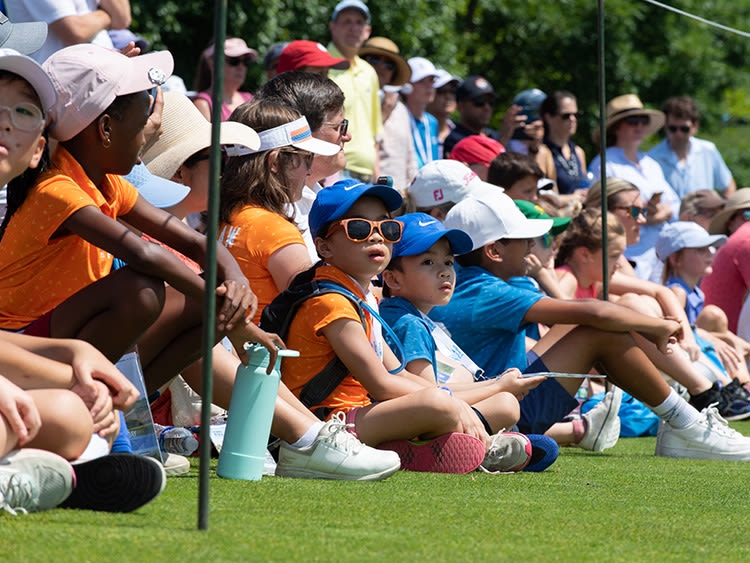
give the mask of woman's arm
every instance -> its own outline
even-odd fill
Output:
[[[290,244],[277,250],[269,257],[268,264],[268,269],[279,291],[283,291],[288,288],[292,281],[298,274],[311,268],[312,266],[307,248],[304,244]]]

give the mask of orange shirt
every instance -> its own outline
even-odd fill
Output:
[[[257,206],[247,205],[231,216],[229,224],[223,223],[219,225],[218,240],[230,251],[248,280],[251,288],[258,298],[258,310],[252,322],[259,324],[262,311],[280,292],[268,268],[268,260],[274,252],[290,244],[305,245],[301,233],[294,223],[287,220],[281,215]]]
[[[31,189],[24,203],[11,218],[0,244],[0,328],[14,330],[22,329],[80,290],[110,273],[113,256],[74,234],[54,238],[50,238],[70,216],[83,207],[94,206],[112,220],[131,211],[139,196],[135,187],[119,176],[106,175],[99,189],[94,185],[78,162],[59,144],[52,158],[52,168],[41,175],[39,182]]]
[[[286,343],[288,348],[300,352],[299,358],[284,358],[281,365],[282,380],[298,398],[304,384],[323,369],[336,355],[321,330],[340,318],[351,319],[360,324],[360,318],[352,302],[342,295],[331,293],[306,300],[300,307],[291,324]],[[311,410],[323,406],[336,410],[347,411],[354,407],[365,406],[371,403],[366,389],[351,375],[347,375],[331,395],[320,404],[312,406]],[[337,282],[364,300],[364,296],[358,284],[340,270],[332,266],[326,265],[318,268],[314,279],[325,279]],[[369,314],[365,312],[367,337],[371,340],[372,322]]]

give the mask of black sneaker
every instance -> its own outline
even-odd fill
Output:
[[[163,466],[153,458],[126,453],[114,453],[103,457],[73,465],[76,478],[76,485],[72,493],[60,506],[64,508],[82,509],[111,512],[130,512],[148,503],[161,493],[166,483],[166,476]]]
[[[716,403],[722,404],[723,398],[717,382],[714,382],[711,388],[695,395],[691,395],[689,403],[696,408],[699,412],[706,408],[710,405]]]
[[[746,402],[750,402],[750,393],[741,383],[736,377],[731,380],[733,381],[724,387],[731,393],[733,398],[737,400],[741,400]]]
[[[750,418],[750,402],[742,400],[736,399],[728,389],[729,385],[723,388],[719,388],[718,383],[714,382],[711,388],[705,391],[692,396],[689,402],[700,412],[704,409],[713,404],[717,404],[720,415],[728,421],[735,421]]]

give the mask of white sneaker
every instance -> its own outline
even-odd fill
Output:
[[[398,454],[392,451],[374,449],[363,444],[348,432],[344,413],[336,413],[321,429],[313,444],[304,448],[294,448],[282,441],[280,448],[276,476],[288,477],[345,480],[383,480],[399,470],[401,463]]]
[[[487,473],[512,473],[520,471],[527,465],[531,459],[532,451],[531,443],[528,437],[524,434],[512,432],[500,432],[492,437],[492,441],[483,461],[477,469]]]
[[[164,453],[166,458],[163,464],[165,472],[167,476],[172,476],[185,474],[190,471],[190,462],[188,458],[184,456],[172,453]]]
[[[686,428],[676,429],[663,421],[660,421],[655,452],[657,456],[714,460],[750,461],[750,438],[746,437],[729,427],[726,421],[720,415],[715,405],[711,405],[700,412],[700,417]]]
[[[612,447],[616,444],[620,433],[620,420],[618,414],[622,398],[622,390],[618,387],[612,386],[600,403],[582,416],[586,423],[586,430],[582,439],[576,446],[589,451],[599,452]]]
[[[42,450],[28,448],[12,451],[0,460],[0,509],[15,515],[19,512],[25,513],[42,511],[53,508],[63,502],[70,494],[73,489],[74,475],[72,466],[63,458],[53,453]]]

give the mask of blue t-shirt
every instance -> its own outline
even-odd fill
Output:
[[[545,296],[538,293],[512,286],[481,267],[472,266],[458,269],[456,288],[449,304],[434,308],[429,315],[434,321],[442,324],[450,334],[452,339],[483,369],[488,378],[496,377],[509,368],[514,367],[524,370],[527,366],[525,343],[525,330],[528,325],[523,319],[530,307]]]
[[[705,298],[704,294],[698,286],[692,288],[680,277],[672,275],[667,280],[665,284],[667,288],[675,286],[680,287],[686,292],[686,302],[685,309],[686,315],[691,326],[694,326],[697,317],[703,309]]]
[[[509,279],[508,283],[516,288],[525,289],[529,291],[544,295],[537,282],[529,276],[517,276]],[[538,341],[541,337],[538,323],[529,323],[526,327],[525,332],[527,337]]]
[[[404,354],[404,360],[406,364],[414,360],[423,359],[429,361],[435,370],[436,362],[436,346],[431,332],[435,324],[429,319],[423,317],[413,304],[401,297],[393,297],[383,300],[379,305],[380,315],[393,330],[400,341]],[[389,335],[386,331],[384,336],[387,343],[392,349],[396,349]]]

